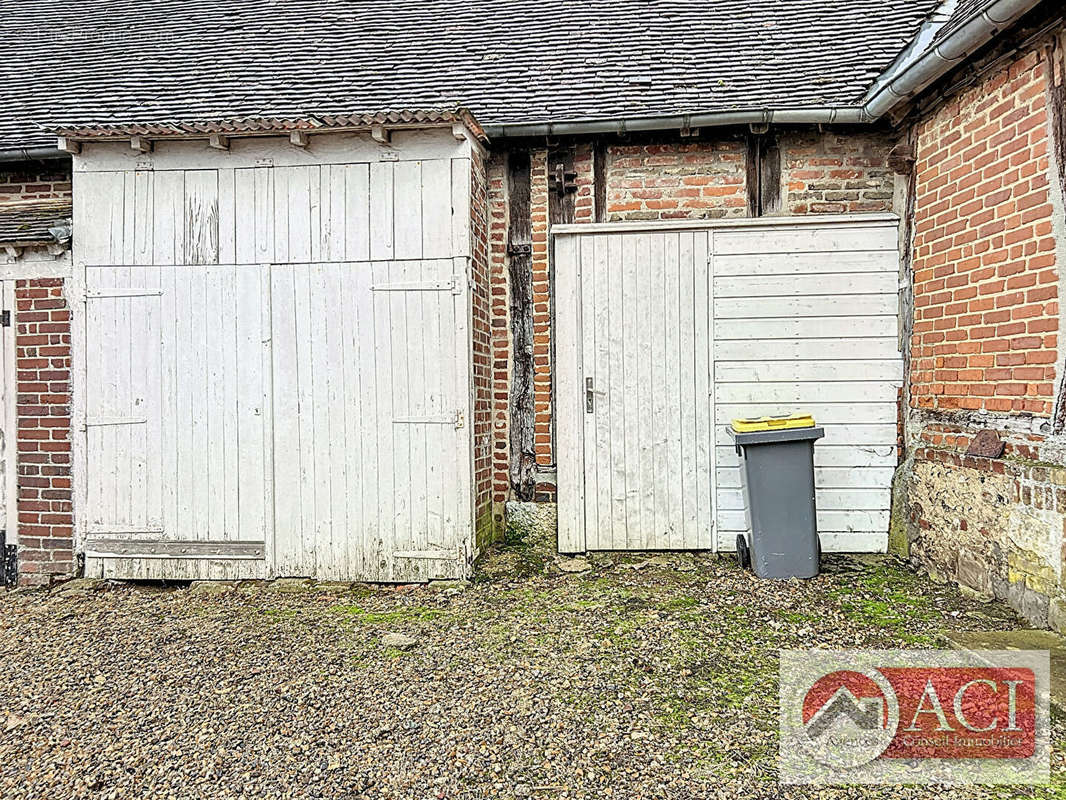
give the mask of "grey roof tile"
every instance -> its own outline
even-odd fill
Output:
[[[872,82],[914,35],[935,0],[527,0],[409,1],[402,4],[380,0],[107,0],[0,0],[0,37],[9,56],[0,65],[0,147],[48,145],[55,140],[39,128],[66,124],[187,122],[252,117],[297,117],[407,109],[469,108],[482,124],[576,120],[744,109],[856,104]]]
[[[51,243],[57,241],[48,230],[69,219],[72,213],[71,200],[63,200],[49,199],[47,200],[21,201],[17,203],[0,205],[0,243],[12,244]]]

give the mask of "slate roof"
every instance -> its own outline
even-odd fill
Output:
[[[913,37],[935,0],[432,0],[137,0],[0,0],[0,38],[8,55],[0,64],[0,148],[51,145],[55,138],[38,130],[40,125],[196,121],[243,117],[294,117],[407,109],[469,108],[482,124],[598,119],[752,109],[856,104],[876,77]]]
[[[949,19],[937,33],[934,42],[939,42],[960,28],[972,19],[977,16],[996,0],[958,0],[955,8]]]
[[[51,243],[57,241],[48,230],[72,218],[72,208],[70,200],[49,199],[37,201],[22,201],[18,203],[7,205],[0,204],[0,243],[12,244]]]

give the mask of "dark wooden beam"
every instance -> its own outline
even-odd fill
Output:
[[[509,221],[507,246],[509,271],[512,348],[512,376],[510,392],[510,484],[515,498],[521,501],[532,501],[535,496],[537,477],[534,430],[535,426],[533,334],[532,232],[531,215],[531,165],[528,151],[515,151],[509,154],[508,171]]]

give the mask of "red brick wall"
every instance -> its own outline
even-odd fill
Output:
[[[607,153],[606,188],[608,220],[633,220],[742,217],[747,215],[745,144],[743,140],[725,138],[715,141],[610,146]]]
[[[490,157],[487,167],[489,224],[489,277],[491,290],[492,404],[493,439],[492,444],[492,499],[497,517],[494,522],[500,527],[503,523],[501,506],[509,497],[509,465],[510,329],[509,296],[510,286],[507,256],[508,221],[507,198],[507,162],[505,156],[498,154]]]
[[[881,134],[854,133],[794,133],[780,138],[784,209],[787,214],[823,214],[880,212],[893,210],[894,176],[888,165],[888,157],[893,145],[893,137]]]
[[[532,254],[534,392],[535,423],[534,430],[535,452],[538,465],[550,465],[554,463],[552,408],[550,268],[549,245],[549,206],[547,172],[547,151],[542,149],[531,153],[531,186]]]
[[[6,168],[0,167],[0,204],[22,200],[55,198],[60,199],[70,198],[72,192],[70,166],[63,162],[57,162],[52,165],[46,163],[30,165],[20,164]]]
[[[71,342],[70,317],[62,279],[37,279],[16,281],[16,360],[18,403],[17,460],[20,582],[26,585],[47,584],[53,576],[73,572],[73,517],[71,475],[70,397]]]
[[[493,370],[492,333],[490,312],[488,188],[484,160],[475,149],[472,160],[471,189],[471,220],[472,330],[474,401],[473,416],[476,535],[479,546],[493,538],[492,500],[493,460]]]
[[[913,406],[934,410],[983,409],[996,412],[1050,414],[1053,402],[1058,326],[1058,278],[1049,191],[1047,84],[1043,52],[1035,49],[952,100],[918,126],[914,249],[913,258],[915,315],[912,339],[911,394]]]

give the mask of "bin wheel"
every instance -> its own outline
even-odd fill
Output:
[[[746,537],[742,534],[738,534],[736,538],[736,555],[739,566],[743,569],[749,569],[751,565],[750,551],[747,544]]]

